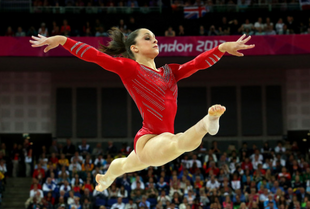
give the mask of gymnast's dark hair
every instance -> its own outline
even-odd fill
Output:
[[[130,49],[131,45],[135,45],[136,43],[135,39],[138,35],[140,29],[138,29],[130,33],[127,38],[118,28],[113,28],[109,30],[109,32],[111,40],[107,45],[100,44],[99,50],[109,55],[114,56],[118,56],[122,55],[123,57],[128,58],[135,60],[134,54],[133,53]]]

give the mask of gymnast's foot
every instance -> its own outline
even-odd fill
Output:
[[[216,135],[219,129],[219,119],[221,116],[226,110],[227,109],[223,106],[219,105],[214,105],[210,107],[208,111],[208,115],[204,118],[205,123],[205,127],[207,131],[210,135]]]
[[[110,178],[106,175],[97,174],[96,177],[96,181],[98,184],[95,189],[100,192],[108,188],[114,181],[114,179]]]

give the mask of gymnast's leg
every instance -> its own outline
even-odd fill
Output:
[[[135,152],[136,151],[132,151],[126,158],[118,158],[113,160],[106,173],[106,174],[102,175],[98,174],[96,176],[96,180],[98,184],[96,187],[96,190],[101,191],[102,191],[108,188],[114,181],[117,177],[123,175],[124,173],[128,173],[142,170],[148,167],[149,166],[143,163],[142,163]]]
[[[208,133],[214,135],[218,132],[219,126],[219,119],[221,115],[225,112],[226,108],[220,105],[214,105],[208,109],[208,115],[206,116],[196,124],[183,133],[176,134],[176,135],[169,133],[165,133],[155,136],[148,140],[144,140],[145,138],[141,137],[137,142],[136,147],[136,151],[139,157],[142,162],[151,166],[160,166],[165,164],[173,160],[178,157],[185,152],[193,151],[200,145],[204,136]]]
[[[117,177],[126,173],[137,171],[141,170],[149,166],[158,166],[163,165],[173,160],[185,152],[191,151],[197,148],[200,144],[205,134],[209,132],[211,135],[215,135],[219,128],[219,117],[226,111],[225,107],[219,105],[215,105],[209,108],[208,115],[184,133],[180,133],[176,135],[169,133],[165,133],[158,135],[150,135],[150,134],[140,137],[136,144],[136,154],[133,150],[127,158],[120,158],[113,160],[106,174],[102,175],[98,174],[96,178],[97,183],[96,190],[101,191],[109,187]]]

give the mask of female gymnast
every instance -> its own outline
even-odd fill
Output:
[[[154,60],[159,53],[158,44],[154,34],[148,29],[142,28],[134,31],[126,38],[120,30],[116,29],[111,29],[110,34],[111,40],[108,45],[101,45],[99,50],[96,49],[84,43],[78,42],[64,36],[59,36],[45,37],[38,34],[38,37],[32,36],[33,40],[29,40],[33,47],[40,47],[46,45],[44,53],[60,45],[74,55],[83,60],[95,63],[107,70],[118,74],[127,90],[135,102],[140,112],[143,119],[143,126],[136,135],[134,141],[134,150],[125,158],[114,159],[105,175],[97,175],[96,178],[97,183],[96,190],[102,191],[108,188],[117,177],[126,173],[138,171],[146,168],[150,166],[161,166],[173,160],[186,152],[192,151],[200,145],[204,136],[208,133],[214,135],[218,132],[219,126],[219,118],[226,110],[224,106],[218,105],[214,105],[208,109],[208,114],[197,123],[183,133],[174,134],[174,121],[177,109],[177,82],[182,79],[188,77],[199,70],[208,68],[220,60],[224,53],[227,52],[236,56],[244,56],[238,50],[250,49],[255,46],[246,44],[251,37],[242,36],[235,42],[226,42],[208,51],[202,53],[192,60],[184,64],[167,64],[159,68],[156,67]]]

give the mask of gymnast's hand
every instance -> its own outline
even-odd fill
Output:
[[[239,56],[244,56],[244,54],[239,52],[238,51],[238,50],[242,50],[254,48],[255,46],[254,44],[246,45],[246,43],[250,40],[251,36],[249,36],[246,38],[245,39],[246,35],[244,33],[238,40],[234,42],[227,42],[220,44],[218,49],[222,52],[227,52],[232,55]]]
[[[48,38],[39,34],[38,33],[38,37],[34,36],[32,36],[32,38],[33,40],[28,41],[31,43],[32,43],[31,47],[40,47],[46,45],[48,46],[46,48],[45,46],[44,52],[47,52],[51,49],[55,48],[60,45],[59,44],[63,45],[66,41],[68,39],[64,36],[58,36],[60,35],[49,37]]]

